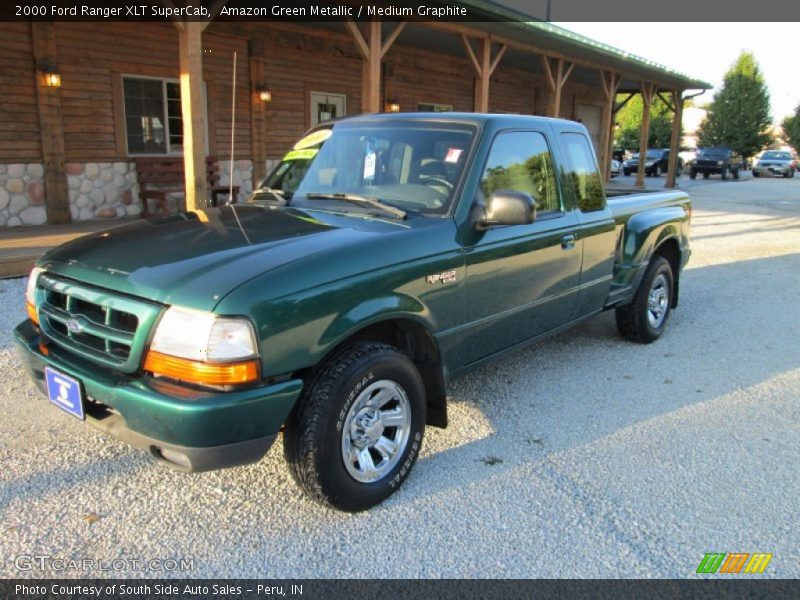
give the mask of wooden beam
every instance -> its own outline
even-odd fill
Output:
[[[367,61],[370,57],[370,52],[368,44],[357,25],[352,20],[346,20],[344,23],[352,38],[363,60]]]
[[[641,92],[643,104],[643,108],[642,121],[640,131],[640,139],[639,158],[636,182],[636,187],[644,187],[645,167],[648,143],[651,106],[655,91],[655,84],[647,82],[641,82]]]
[[[407,24],[408,23],[404,21],[399,23],[396,27],[383,43],[381,47],[381,51],[380,53],[382,59],[394,43]]]
[[[601,71],[601,82],[604,94],[604,99],[601,122],[600,153],[600,163],[601,171],[607,183],[610,179],[610,163],[612,156],[613,149],[614,115],[613,111],[615,98],[621,79],[617,74],[612,71]]]
[[[473,66],[478,77],[481,77],[482,73],[482,67],[472,47],[471,43],[469,39],[465,34],[461,34],[460,38],[467,54]]]
[[[624,100],[614,105],[613,112],[615,115],[637,94],[633,93],[629,93]]]
[[[493,74],[507,50],[508,46],[503,44],[498,51],[497,55],[495,56],[489,69],[489,77]]]
[[[551,58],[549,55],[541,55],[541,59],[547,82],[550,89],[551,97],[551,103],[550,116],[558,118],[560,115],[561,99],[563,87],[575,67],[575,62],[566,62],[560,58],[552,59],[554,61],[551,65]]]
[[[548,56],[555,59],[561,59],[567,62],[572,62],[580,66],[597,70],[609,69],[609,65],[554,51],[529,43],[520,42],[498,35],[492,34],[492,41],[519,50],[542,56]],[[486,37],[487,32],[461,24],[441,21],[424,21],[416,24],[440,31],[444,31],[458,35],[464,34],[470,37],[479,38]],[[615,70],[626,79],[641,80],[644,73],[621,69]],[[673,89],[675,85],[665,81],[654,80],[660,89]],[[648,78],[653,79],[648,73]]]
[[[183,130],[183,153],[186,196],[185,200],[186,210],[194,210],[204,208],[208,205],[208,187],[207,189],[205,122],[203,94],[202,32],[206,24],[187,21],[178,32],[179,38],[180,82]]]
[[[249,43],[249,54],[251,101],[251,148],[253,164],[253,185],[266,175],[266,121],[267,103],[261,100],[256,88],[263,81],[265,74],[265,60],[263,43],[261,39],[251,39]]]
[[[667,178],[665,187],[672,188],[676,187],[676,182],[678,158],[680,143],[680,133],[683,109],[683,104],[682,93],[674,90],[671,94],[674,107],[675,107],[673,118]]]
[[[485,38],[480,41],[479,58],[481,67],[479,77],[475,79],[474,104],[474,111],[481,113],[489,112],[489,93],[491,58],[491,41]]]
[[[676,110],[675,105],[672,100],[667,98],[663,95],[661,91],[657,91],[656,95],[667,107],[670,111],[674,112]]]
[[[35,68],[37,103],[44,175],[44,191],[47,220],[49,224],[66,224],[71,222],[71,217],[67,179],[65,168],[65,155],[64,136],[60,89],[46,86],[43,77],[38,68]],[[35,63],[47,60],[56,61],[56,44],[53,23],[31,22],[31,30]]]

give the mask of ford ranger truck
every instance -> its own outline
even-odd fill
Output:
[[[419,455],[426,426],[446,427],[448,381],[474,368],[613,308],[622,337],[645,344],[663,336],[671,310],[677,306],[681,271],[689,257],[690,200],[683,191],[605,194],[587,129],[577,122],[525,116],[440,113],[363,115],[317,126],[294,145],[246,203],[137,222],[80,238],[47,252],[32,271],[26,291],[27,319],[15,329],[16,341],[29,374],[53,405],[179,470],[201,471],[258,462],[281,432],[285,458],[298,485],[320,503],[347,511],[364,510],[384,500],[404,482]]]

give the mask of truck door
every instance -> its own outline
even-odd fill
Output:
[[[601,310],[608,296],[613,280],[614,256],[616,240],[615,222],[612,214],[606,203],[601,179],[594,154],[588,140],[584,134],[577,132],[563,132],[560,136],[566,179],[571,185],[571,191],[578,209],[578,217],[580,224],[578,235],[582,242],[582,270],[580,283],[581,287],[576,312],[576,318]]]
[[[581,241],[576,234],[579,223],[575,210],[566,207],[557,182],[557,175],[547,139],[541,131],[502,131],[494,138],[483,172],[478,193],[486,200],[494,191],[511,190],[529,193],[537,204],[537,219],[531,224],[490,228],[475,235],[474,242],[465,247],[466,265],[465,295],[467,319],[461,351],[462,365],[475,361],[555,328],[571,320],[576,309],[581,271]]]

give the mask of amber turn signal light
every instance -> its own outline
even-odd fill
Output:
[[[38,326],[39,322],[38,315],[35,307],[31,302],[26,302],[27,315],[32,322]]]
[[[143,369],[153,373],[188,382],[212,385],[227,385],[247,383],[258,380],[259,375],[258,360],[252,360],[234,363],[221,363],[213,364],[185,359],[164,354],[152,350],[147,353]]]

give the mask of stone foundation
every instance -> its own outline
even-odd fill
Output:
[[[73,222],[97,219],[109,219],[138,216],[142,210],[135,166],[135,162],[98,162],[80,163],[70,162],[65,165],[71,215]],[[26,225],[43,225],[47,222],[43,178],[43,166],[39,163],[0,164],[0,227],[10,227]],[[232,175],[229,161],[219,161],[220,185],[228,185],[232,178],[233,184],[240,186],[239,201],[243,202],[252,191],[253,163],[249,160],[238,160],[233,163]],[[175,211],[181,199],[182,194],[170,194],[170,208]]]
[[[67,163],[65,167],[69,192],[70,208],[73,221],[83,221],[95,219],[106,219],[138,216],[143,208],[138,196],[139,190],[134,162],[100,162],[98,163]]]
[[[24,225],[41,225],[46,223],[46,216],[43,177],[43,165],[38,163],[16,163],[14,164],[0,164],[0,227],[12,227]]]

